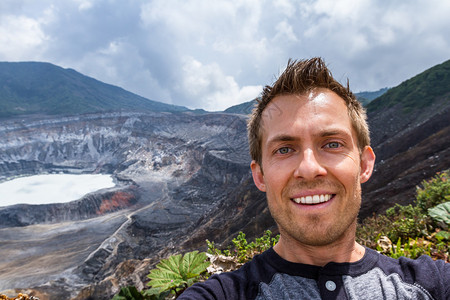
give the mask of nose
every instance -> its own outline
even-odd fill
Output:
[[[303,155],[299,156],[300,161],[297,166],[294,172],[294,177],[308,180],[312,180],[316,178],[321,176],[325,176],[327,172],[324,166],[320,162],[317,158],[317,155],[313,149],[308,148],[303,151]]]

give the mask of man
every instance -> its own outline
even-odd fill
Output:
[[[252,158],[251,167],[253,178],[257,188],[266,193],[270,211],[278,226],[280,233],[279,242],[271,249],[256,257],[237,271],[213,276],[207,281],[195,285],[182,294],[179,299],[450,299],[450,266],[441,261],[436,262],[427,257],[411,260],[403,258],[396,260],[381,255],[356,243],[355,238],[357,216],[361,202],[361,184],[370,178],[374,166],[375,156],[371,147],[365,111],[350,91],[335,80],[320,57],[298,62],[289,60],[287,68],[273,86],[266,86],[248,124],[250,150]]]

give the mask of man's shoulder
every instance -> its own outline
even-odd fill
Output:
[[[378,270],[386,280],[392,282],[396,281],[425,290],[431,294],[436,299],[440,299],[440,296],[445,295],[450,295],[450,287],[448,283],[450,282],[450,264],[446,263],[442,260],[434,260],[425,254],[416,259],[412,259],[404,257],[396,259],[380,254],[373,250],[367,250],[370,251],[372,256],[378,256],[376,264],[372,267],[370,272],[375,273],[374,270]]]
[[[250,261],[245,264],[239,269],[232,272],[227,272],[211,276],[207,281],[195,284],[185,291],[180,297],[180,299],[250,299],[255,298],[258,292],[259,283],[270,281],[276,271],[270,263],[274,251],[270,249],[259,255],[257,255]]]

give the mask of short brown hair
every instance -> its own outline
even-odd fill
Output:
[[[272,86],[266,85],[252,113],[248,122],[248,135],[250,152],[251,158],[261,165],[262,155],[261,149],[262,133],[262,129],[261,122],[264,110],[273,98],[277,96],[290,94],[303,95],[315,89],[320,88],[328,89],[334,92],[344,100],[347,106],[349,116],[353,127],[357,134],[358,146],[361,152],[365,146],[370,145],[370,139],[366,113],[363,107],[350,90],[348,80],[347,81],[347,87],[345,87],[335,80],[324,62],[321,58],[313,58],[311,59],[298,61],[289,59],[286,69],[275,82]]]

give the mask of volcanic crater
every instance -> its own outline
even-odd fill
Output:
[[[73,298],[86,286],[101,284],[114,273],[117,266],[130,259],[158,258],[180,250],[201,247],[208,232],[221,239],[237,230],[227,223],[220,230],[214,229],[214,221],[206,231],[200,225],[211,221],[208,215],[215,214],[226,204],[227,199],[256,191],[235,189],[250,181],[249,158],[245,133],[246,121],[244,115],[220,114],[115,112],[61,117],[39,116],[4,121],[0,125],[0,182],[19,176],[54,173],[85,174],[111,174],[117,186],[90,193],[75,201],[38,205],[19,204],[0,208],[0,268],[0,290],[30,288],[47,293],[50,298]],[[250,221],[245,219],[233,225],[240,227]],[[110,293],[117,291],[117,287],[110,287]]]

